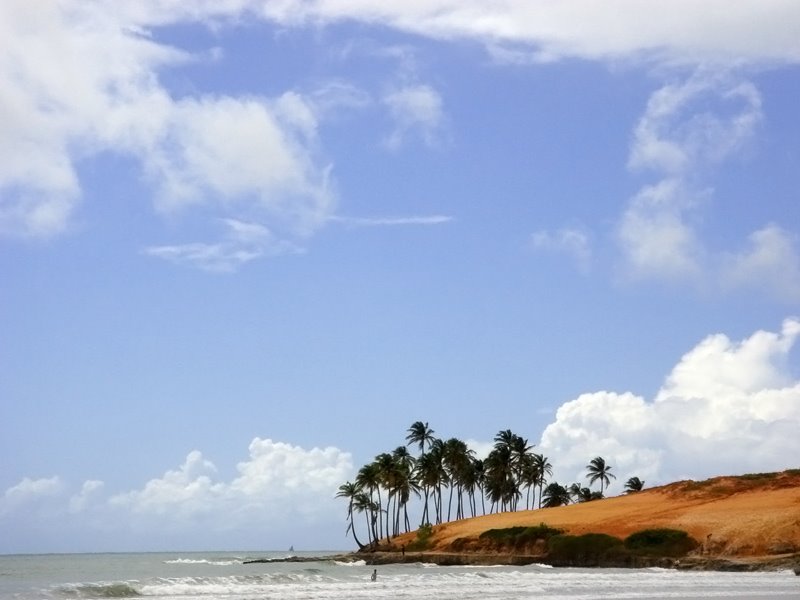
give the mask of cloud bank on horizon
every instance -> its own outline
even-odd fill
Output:
[[[758,331],[742,341],[733,341],[723,334],[710,335],[682,357],[651,401],[631,392],[601,391],[583,394],[558,408],[553,422],[545,428],[536,450],[547,455],[554,468],[552,480],[568,484],[575,481],[585,484],[585,465],[595,456],[603,456],[617,478],[610,487],[610,495],[619,494],[627,477],[638,476],[650,487],[672,481],[796,468],[800,449],[800,378],[791,368],[788,360],[800,334],[800,319],[786,319],[780,332]],[[77,489],[57,475],[38,479],[26,478],[5,491],[0,501],[0,522],[11,526],[31,520],[58,533],[65,523],[79,523],[97,535],[114,534],[113,540],[136,540],[157,534],[188,549],[210,536],[217,541],[245,529],[259,539],[287,535],[287,523],[295,536],[336,545],[336,537],[320,536],[319,523],[337,523],[344,511],[335,496],[338,486],[356,476],[350,452],[332,447],[307,449],[258,437],[250,442],[248,458],[236,466],[237,476],[227,482],[217,474],[217,467],[198,450],[190,451],[183,464],[131,491],[109,492],[102,481],[88,480]],[[490,448],[490,443],[472,443],[476,450]],[[25,545],[12,535],[11,542]]]

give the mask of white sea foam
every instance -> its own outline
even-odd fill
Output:
[[[335,565],[340,566],[348,567],[352,567],[365,566],[366,564],[366,560],[359,560],[357,561],[348,562],[344,561],[333,561]]]
[[[180,558],[162,561],[166,564],[204,564],[220,566],[227,566],[243,562],[239,560],[218,560],[200,559]]]
[[[407,564],[373,566],[362,563],[335,563],[329,562],[241,564],[242,554],[176,555],[66,555],[26,557],[0,557],[0,572],[10,574],[0,578],[0,597],[18,600],[96,600],[109,597],[142,597],[155,600],[367,600],[502,600],[535,598],[539,600],[594,600],[598,598],[709,600],[725,598],[740,600],[761,600],[765,598],[798,598],[798,579],[790,571],[763,573],[684,572],[660,569],[566,569],[537,565],[514,567],[456,567]],[[374,567],[378,570],[377,582],[369,581]],[[231,563],[223,567],[212,563],[224,561]]]

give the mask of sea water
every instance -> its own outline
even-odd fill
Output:
[[[480,567],[445,567],[423,564],[382,565],[377,567],[377,581],[370,581],[374,567],[361,562],[348,563],[325,560],[309,562],[273,562],[245,564],[246,560],[286,558],[287,553],[186,552],[172,553],[25,555],[0,555],[0,598],[21,600],[56,599],[151,598],[167,600],[371,599],[502,600],[525,599],[615,599],[800,598],[800,579],[790,571],[745,573],[688,572],[660,569],[599,569],[553,568],[544,565]],[[297,552],[299,556],[325,556],[325,552]]]

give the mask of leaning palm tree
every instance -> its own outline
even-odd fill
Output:
[[[638,477],[635,476],[628,479],[625,485],[625,493],[633,493],[641,491],[644,487],[645,482]]]
[[[381,474],[376,463],[372,462],[361,467],[356,476],[356,485],[367,494],[370,503],[375,502],[374,495],[377,491],[377,504],[378,508],[377,512],[370,510],[370,520],[372,525],[372,518],[380,513],[381,501],[380,490]],[[376,540],[382,538],[382,520],[378,518],[377,521],[379,528],[376,532]]]
[[[616,476],[610,472],[612,467],[606,464],[605,459],[599,456],[591,460],[587,467],[587,477],[589,480],[590,485],[599,479],[600,483],[600,494],[603,495],[604,486],[607,487],[610,483],[611,478],[616,479]]]
[[[354,514],[354,503],[359,494],[362,494],[362,490],[355,484],[349,481],[344,484],[340,485],[337,492],[336,497],[343,497],[348,499],[348,504],[347,515],[348,521],[347,533],[352,532],[354,539],[360,550],[365,547],[359,540],[356,533],[353,516]]]

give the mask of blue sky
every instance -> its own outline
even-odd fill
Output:
[[[346,548],[343,502],[332,499],[337,487],[376,454],[400,446],[412,421],[427,420],[440,437],[461,437],[482,453],[498,430],[512,428],[550,457],[560,482],[580,480],[588,460],[601,453],[623,480],[635,474],[652,485],[682,478],[795,467],[800,450],[800,352],[800,184],[800,9],[794,1],[671,3],[509,2],[489,9],[482,2],[280,2],[239,0],[227,2],[4,2],[0,8],[0,423],[0,552],[247,548]]]

